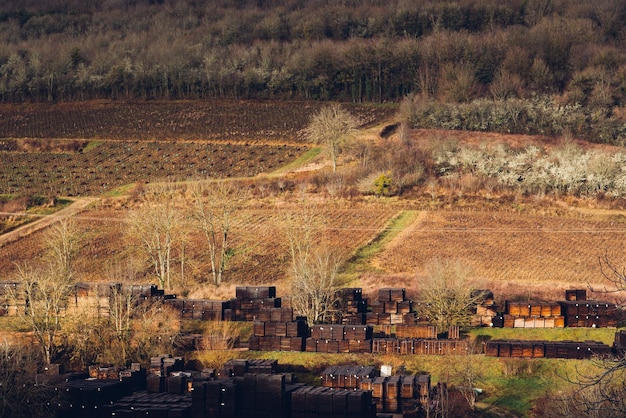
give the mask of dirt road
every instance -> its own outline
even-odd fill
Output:
[[[0,247],[16,241],[33,233],[49,226],[59,221],[76,215],[85,209],[88,205],[97,200],[97,198],[89,197],[79,197],[73,199],[73,203],[61,210],[50,215],[43,217],[0,236]]]

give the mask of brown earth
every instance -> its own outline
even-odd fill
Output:
[[[401,209],[421,210],[414,223],[399,234],[372,260],[372,272],[363,274],[357,283],[367,292],[383,286],[403,286],[417,291],[425,263],[432,258],[455,257],[472,264],[477,282],[501,295],[548,299],[561,298],[563,289],[603,283],[597,259],[607,253],[618,265],[626,258],[626,213],[601,202],[527,198],[516,196],[485,198],[479,190],[472,196],[452,199],[447,191],[440,191],[434,205],[426,190],[418,190],[408,199],[335,199],[298,186],[284,191],[275,185],[261,185],[261,178],[253,178],[246,183],[256,189],[254,199],[242,213],[233,237],[239,251],[227,273],[226,283],[219,290],[207,284],[189,289],[197,296],[232,298],[232,287],[241,284],[276,284],[286,292],[286,247],[278,226],[282,211],[297,211],[302,197],[313,203],[327,216],[328,222],[318,236],[346,256],[377,236],[388,220]],[[137,147],[136,161],[124,160],[127,167],[153,163],[157,155],[147,156],[145,146],[151,143],[171,147],[224,145],[248,152],[255,149],[257,157],[281,154],[275,166],[295,158],[298,152],[279,154],[283,150],[298,146],[303,150],[309,146],[295,135],[318,104],[289,105],[275,104],[226,103],[222,108],[213,103],[194,106],[187,102],[145,104],[96,102],[86,106],[65,104],[56,108],[49,105],[0,106],[0,114],[9,116],[3,128],[12,138],[29,133],[38,138],[106,138],[94,150],[113,152],[124,147]],[[124,241],[124,217],[130,206],[126,200],[105,198],[79,210],[79,206],[90,202],[81,199],[58,216],[73,215],[83,230],[84,240],[77,267],[79,280],[106,280],[107,265],[130,254],[132,250]],[[529,145],[556,146],[564,140],[556,138],[450,131],[415,130],[412,137],[426,146],[441,141],[505,143],[512,147]],[[0,248],[0,280],[9,280],[17,262],[37,261],[41,250],[41,230],[17,233],[21,237]],[[199,234],[192,233],[187,256],[194,261],[186,270],[187,279],[206,280],[208,266]],[[305,169],[289,172],[290,180],[297,181],[325,167],[325,161],[316,161]],[[378,124],[364,133],[370,141],[379,140],[377,133],[390,115],[384,112],[370,119]],[[281,127],[275,116],[281,112],[300,112]],[[144,263],[137,280],[155,282]],[[247,176],[255,173],[234,173],[231,166],[224,165],[224,176]],[[79,128],[74,134],[67,123],[74,118]],[[43,118],[48,124],[28,124],[34,118]],[[111,158],[109,171],[122,164]],[[244,151],[237,151],[240,162],[248,158]],[[56,218],[34,224],[43,227]],[[173,155],[177,152],[169,149],[160,151]],[[241,133],[246,125],[251,133]],[[180,162],[189,158],[178,155]],[[75,168],[79,176],[84,169]],[[119,116],[120,123],[111,124]],[[581,143],[585,147],[600,146]]]

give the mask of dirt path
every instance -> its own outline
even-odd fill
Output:
[[[57,222],[74,216],[84,210],[88,205],[97,200],[97,198],[91,197],[81,197],[73,199],[73,203],[53,214],[43,217],[0,236],[0,247],[9,244],[40,230],[45,228]]]

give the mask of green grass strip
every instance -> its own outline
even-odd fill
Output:
[[[377,271],[370,265],[370,261],[380,252],[402,231],[413,223],[417,218],[419,211],[410,210],[408,211],[401,211],[391,219],[375,238],[363,246],[357,249],[355,253],[343,268],[341,273],[344,279],[347,281],[354,280],[359,273]]]
[[[606,328],[526,328],[522,329],[518,328],[475,328],[468,331],[472,339],[490,340],[507,339],[523,340],[562,341],[566,340],[577,341],[584,341],[591,340],[601,342],[611,346],[614,342],[616,329]]]
[[[319,147],[315,147],[310,149],[303,154],[299,157],[283,166],[272,172],[266,175],[270,177],[278,176],[306,165],[312,161],[322,152],[323,148]]]
[[[83,153],[86,152],[91,151],[91,150],[96,148],[102,144],[103,142],[104,141],[95,140],[91,140],[93,141],[89,141],[85,147],[83,149]]]
[[[100,196],[105,197],[112,198],[117,197],[124,196],[128,195],[133,188],[138,184],[136,183],[130,183],[128,184],[122,185],[108,191],[105,192]]]

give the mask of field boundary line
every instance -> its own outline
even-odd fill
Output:
[[[93,197],[80,197],[73,199],[73,203],[55,213],[45,216],[43,216],[32,222],[21,226],[0,236],[0,247],[15,242],[36,232],[50,226],[59,221],[72,217],[81,212],[97,199]]]

